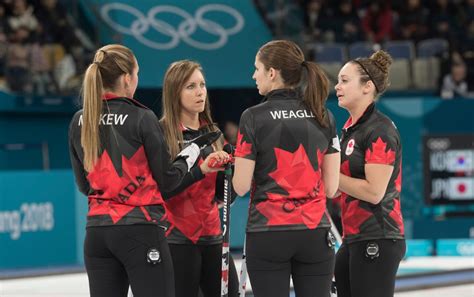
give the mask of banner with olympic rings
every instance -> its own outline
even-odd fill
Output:
[[[187,59],[194,60],[202,64],[206,77],[208,86],[218,88],[253,87],[252,73],[255,54],[259,47],[272,38],[270,32],[264,23],[251,0],[241,0],[237,1],[227,0],[213,1],[191,0],[169,1],[156,1],[146,0],[136,1],[114,0],[82,0],[83,7],[88,11],[87,15],[92,16],[92,22],[96,25],[101,43],[121,43],[131,48],[136,55],[140,65],[140,73],[139,88],[154,88],[161,87],[164,73],[169,64],[176,60]]]

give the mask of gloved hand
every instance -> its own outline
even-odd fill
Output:
[[[219,131],[214,131],[202,135],[198,137],[191,141],[191,143],[178,154],[176,159],[183,158],[185,159],[188,166],[188,173],[199,157],[200,153],[200,150],[210,145],[214,142],[223,134]]]
[[[211,168],[221,168],[225,167],[225,165],[230,163],[233,164],[235,160],[233,156],[234,150],[235,152],[235,147],[228,143],[223,147],[223,151],[227,152],[229,155],[229,159],[225,160],[220,160],[213,158],[210,160],[208,166]]]
[[[213,158],[209,161],[208,166],[211,168],[221,168],[225,167],[225,165],[229,163],[233,164],[234,163],[234,159],[233,156],[229,155],[230,158],[227,160],[222,160],[220,161],[215,158]]]
[[[222,134],[220,131],[212,131],[214,132],[209,132],[198,137],[191,141],[191,142],[196,144],[201,149],[203,149],[208,146],[215,142]]]

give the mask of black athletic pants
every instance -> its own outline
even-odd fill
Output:
[[[172,257],[175,275],[175,287],[176,297],[197,297],[200,289],[203,297],[221,297],[221,291],[222,250],[222,244],[206,245],[182,244],[169,244]],[[238,279],[236,269],[232,257],[229,264],[229,297],[238,297]]]
[[[331,284],[334,268],[334,248],[328,246],[327,237],[329,230],[325,229],[316,229],[312,230],[279,231],[259,232],[247,232],[247,243],[246,247],[248,272],[254,296],[259,297],[288,297],[290,288],[290,274],[293,280],[296,297],[329,297]]]
[[[174,297],[174,285],[172,261],[164,231],[160,226],[148,224],[139,224],[135,225],[111,226],[91,227],[87,228],[84,246],[84,259],[89,281],[90,297],[127,297],[129,284],[135,297]],[[147,256],[152,247],[160,252],[160,262],[154,264],[147,262]]]
[[[377,240],[361,241],[348,244],[344,242],[338,250],[336,258],[335,275],[338,297],[394,297],[395,279],[399,264],[405,254],[406,249],[405,240],[379,239]],[[379,248],[379,256],[372,259],[366,256],[367,243],[376,243]]]

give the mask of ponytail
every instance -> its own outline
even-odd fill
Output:
[[[92,63],[86,71],[83,83],[82,93],[83,101],[83,118],[81,132],[81,143],[84,153],[84,167],[86,171],[90,172],[97,160],[100,152],[100,146],[99,127],[100,115],[102,111],[102,105],[103,85],[98,63]]]
[[[94,57],[94,61],[90,64],[85,73],[81,94],[83,101],[83,108],[81,134],[81,144],[84,154],[84,169],[90,173],[99,157],[101,149],[101,143],[99,129],[100,118],[102,111],[102,98],[105,90],[114,92],[118,85],[119,76],[126,74],[132,74],[134,69],[137,65],[136,59],[132,51],[123,45],[111,44],[103,47],[97,50]]]
[[[304,93],[304,101],[308,108],[312,111],[320,125],[324,127],[328,127],[328,122],[327,111],[325,105],[329,92],[329,81],[327,77],[321,68],[317,64],[313,62],[308,62],[306,61],[302,63],[303,69],[306,68],[307,72],[306,80],[306,87]]]
[[[304,53],[296,43],[286,40],[274,40],[263,45],[259,50],[257,54],[259,59],[267,69],[272,68],[279,70],[285,86],[295,88],[299,86],[303,86],[304,92],[304,101],[308,109],[310,109],[321,126],[326,127],[329,125],[325,103],[329,93],[329,81],[323,71],[316,63],[305,61]]]

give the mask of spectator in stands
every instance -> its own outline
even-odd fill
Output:
[[[6,59],[5,75],[8,87],[12,92],[22,92],[31,93],[32,87],[31,79],[29,70],[31,58],[31,48],[28,43],[30,31],[27,27],[18,27],[10,36],[10,43],[7,50]]]
[[[471,21],[470,20],[474,19],[474,0],[465,0],[462,6],[461,4],[459,9],[460,11],[460,19],[462,22],[463,23],[468,23]]]
[[[11,16],[9,16],[7,21],[9,26],[12,31],[16,31],[20,27],[24,29],[28,30],[31,36],[35,36],[37,32],[38,28],[38,22],[33,12],[34,10],[33,6],[29,5],[26,0],[17,0],[12,3],[12,7]]]
[[[444,76],[440,94],[443,99],[451,99],[456,97],[469,98],[474,98],[474,92],[468,87],[471,87],[466,80],[467,74],[466,65],[461,61],[454,61],[451,67],[451,72]]]
[[[0,4],[0,80],[2,82],[5,74],[5,61],[7,50],[8,44],[7,35],[7,31],[6,12],[4,4]],[[0,82],[1,86],[3,84]]]
[[[467,81],[471,82],[474,81],[474,17],[468,21],[465,26],[466,30],[461,36],[459,50],[462,57],[466,64],[467,70]]]
[[[45,43],[59,43],[64,46],[66,45],[71,46],[77,43],[74,32],[67,19],[67,13],[63,6],[60,5],[57,0],[40,0],[38,5],[35,9],[35,14],[41,26],[40,40]]]
[[[329,30],[331,30],[335,36],[335,42],[352,43],[361,40],[363,35],[361,29],[361,22],[359,17],[357,13],[354,9],[351,0],[341,0],[338,5],[335,11],[334,15],[329,23]]]
[[[368,41],[379,43],[392,39],[392,33],[393,13],[389,5],[386,1],[382,0],[373,0],[369,5],[362,20],[362,26],[365,33]]]
[[[29,46],[30,48],[31,61],[31,65],[30,69],[33,88],[33,92],[38,95],[43,95],[47,93],[51,94],[55,92],[55,90],[52,78],[52,69],[51,65],[45,55],[42,44],[35,42]]]
[[[53,74],[58,88],[61,93],[65,94],[72,93],[80,88],[80,75],[77,74],[83,71],[78,71],[75,57],[74,53],[77,48],[65,45],[65,54],[62,58],[53,69]]]
[[[401,8],[399,20],[398,32],[397,36],[401,39],[418,41],[427,38],[428,29],[426,25],[428,21],[429,14],[429,10],[425,7],[422,6],[421,0],[405,0],[405,5]]]
[[[324,32],[327,28],[328,18],[327,19],[328,12],[324,6],[324,0],[310,0],[305,4],[306,8],[305,21],[305,25],[307,29],[307,34],[310,42],[321,40],[326,41],[324,35],[323,37]]]
[[[255,5],[261,14],[263,19],[267,24],[269,28],[275,36],[290,36],[297,37],[304,31],[303,12],[300,5],[296,1],[278,0],[254,0]]]
[[[256,8],[261,16],[263,20],[272,33],[275,29],[272,20],[269,19],[267,15],[270,11],[272,11],[275,4],[275,1],[271,0],[254,0],[254,4]]]
[[[457,23],[456,17],[459,13],[458,8],[452,3],[447,0],[437,0],[433,5],[431,9],[430,22],[430,29],[431,27],[430,37],[435,38],[442,38],[448,40],[451,49],[455,49],[458,47],[459,29],[459,25],[461,25]]]

